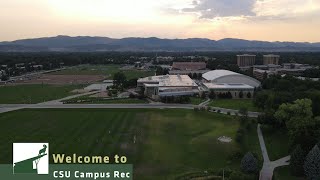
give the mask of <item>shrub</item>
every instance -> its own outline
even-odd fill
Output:
[[[320,179],[320,150],[316,144],[313,149],[309,152],[307,156],[303,167],[304,167],[305,174],[309,180],[310,179],[313,180]]]
[[[291,174],[292,174],[296,176],[302,176],[304,175],[304,171],[303,166],[305,159],[305,153],[299,144],[296,147],[291,154],[290,164],[290,168]]]
[[[243,140],[244,135],[246,131],[245,130],[244,128],[240,127],[237,131],[236,136],[235,140],[236,138],[236,142],[241,143]]]
[[[231,115],[231,112],[229,111],[228,110],[227,115]]]
[[[258,172],[258,162],[256,158],[255,158],[251,152],[249,152],[242,158],[241,163],[241,170],[245,173],[254,173]]]

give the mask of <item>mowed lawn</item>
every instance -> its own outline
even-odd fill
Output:
[[[177,109],[173,110],[127,109],[54,109],[45,109],[41,110],[24,110],[2,114],[0,114],[0,139],[2,143],[0,147],[0,163],[11,163],[12,142],[50,142],[50,153],[62,153],[71,154],[75,153],[83,155],[109,155],[118,154],[127,156],[130,163],[134,164],[134,179],[171,179],[182,173],[212,169],[228,168],[240,170],[239,169],[241,159],[233,159],[232,155],[242,150],[258,149],[257,144],[258,144],[256,134],[250,140],[249,145],[244,147],[239,145],[234,141],[230,143],[223,143],[216,141],[219,136],[228,136],[234,139],[240,123],[234,117],[220,114]],[[257,131],[254,128],[252,132]]]
[[[0,104],[29,104],[38,103],[61,98],[71,95],[75,94],[70,92],[75,89],[82,87],[79,85],[43,85],[39,84],[41,85],[22,85],[8,86],[4,86],[0,87]]]
[[[127,79],[132,79],[154,75],[156,73],[153,71],[148,71],[132,69],[133,70],[120,70],[121,66],[120,65],[116,65],[110,64],[112,65],[83,65],[77,66],[60,71],[52,73],[50,74],[61,75],[103,75],[107,76],[107,79],[113,79],[113,75],[116,73],[121,71],[126,75]]]
[[[250,111],[259,111],[259,109],[258,108],[254,106],[252,99],[213,99],[215,100],[211,100],[211,103],[210,101],[209,106],[219,107],[224,108],[230,109],[234,109],[238,110],[242,108],[247,108],[249,112]]]
[[[197,97],[192,97],[190,98],[191,102],[190,103],[194,105],[198,105],[203,102],[207,100],[205,99],[204,99]]]
[[[269,157],[271,161],[274,161],[286,156],[289,155],[289,139],[288,134],[286,130],[280,130],[282,129],[276,130],[270,126],[262,126],[262,131],[266,145]]]
[[[80,97],[76,98],[64,101],[65,104],[144,104],[148,103],[148,101],[144,99],[132,98],[114,99],[107,99],[92,97]]]
[[[267,149],[270,160],[273,161],[277,160],[286,156],[290,155],[289,150],[289,139],[287,131],[283,130],[276,130],[274,129],[270,126],[265,126],[265,125],[261,127],[263,134]],[[274,174],[275,179],[280,180],[284,179],[285,180],[302,180],[305,178],[299,178],[292,175],[291,175],[290,171],[289,166],[282,166],[284,167],[279,167],[275,169]]]

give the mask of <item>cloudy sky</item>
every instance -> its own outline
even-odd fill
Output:
[[[115,38],[130,37],[149,37],[172,38],[206,38],[218,40],[224,38],[239,38],[253,40],[282,41],[299,41],[320,42],[320,0],[0,0],[0,41],[27,38],[62,35],[79,36],[106,36]]]

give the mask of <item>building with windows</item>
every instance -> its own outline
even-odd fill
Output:
[[[256,55],[244,54],[242,55],[237,55],[237,65],[240,67],[250,67],[254,65],[255,65],[255,63]]]
[[[214,70],[203,74],[203,84],[207,92],[213,91],[217,94],[215,95],[224,94],[229,94],[234,98],[251,98],[253,97],[254,89],[260,86],[262,86],[261,85],[260,81],[248,76],[234,72],[226,70]]]
[[[170,75],[178,75],[201,74],[208,72],[209,70],[206,69],[206,63],[204,62],[173,62],[172,68],[169,72]]]
[[[279,65],[279,61],[280,57],[279,55],[270,54],[268,55],[263,55],[263,64],[266,65],[272,64],[277,65]]]
[[[252,98],[254,93],[254,90],[255,88],[246,84],[236,83],[204,83],[204,86],[207,88],[208,92],[213,91],[218,97],[220,93],[221,94],[226,94],[226,95],[230,94],[232,98],[236,99],[239,98]]]
[[[226,70],[212,70],[214,71],[210,71],[204,74],[203,75],[202,79],[203,77],[204,82],[217,83],[222,83],[241,84],[245,84],[249,85],[253,87],[258,87],[261,85],[260,81],[248,76],[234,72]]]
[[[181,96],[198,94],[199,92],[198,85],[187,75],[165,75],[161,76],[152,76],[138,79],[137,84],[138,88],[140,88],[144,90],[144,95],[150,98],[155,100],[159,100],[161,97],[172,96]]]

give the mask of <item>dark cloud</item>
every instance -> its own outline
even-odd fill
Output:
[[[255,16],[255,12],[254,14],[253,9],[256,0],[200,0],[198,1],[193,1],[194,7],[192,8],[188,8],[182,9],[182,12],[192,12],[201,14],[200,18],[204,18],[211,19],[216,17],[220,17],[241,16]]]
[[[198,5],[198,1],[194,0],[193,2],[192,0],[192,5]]]

